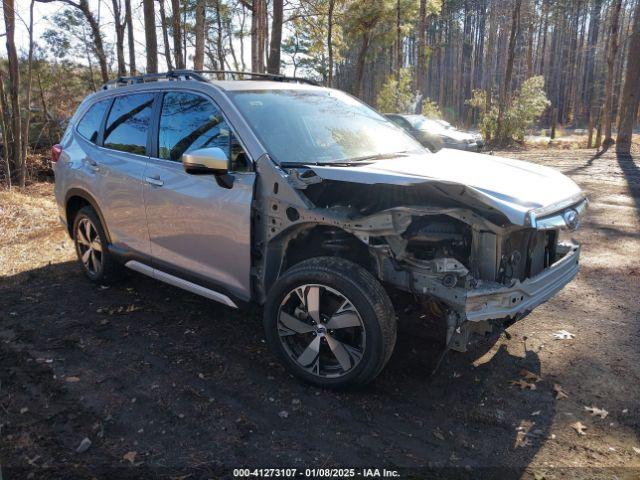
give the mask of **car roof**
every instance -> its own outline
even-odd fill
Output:
[[[315,91],[330,90],[329,88],[305,83],[299,83],[291,81],[256,80],[215,80],[215,79],[203,81],[190,79],[184,79],[177,81],[173,80],[159,79],[159,80],[147,82],[137,82],[125,85],[110,86],[108,89],[104,87],[86,96],[81,104],[89,105],[104,98],[141,91],[174,89],[190,89],[203,91],[212,88],[226,92],[245,91],[253,91],[300,90]]]
[[[211,80],[208,82],[226,91],[243,91],[266,90],[315,90],[324,89],[325,87],[316,86],[302,83],[288,82],[265,80]]]

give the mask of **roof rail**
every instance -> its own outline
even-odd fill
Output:
[[[200,70],[196,71],[190,70],[176,70],[175,73],[194,74],[210,74],[226,76],[230,75],[232,80],[236,80],[237,78],[243,80],[245,79],[249,80],[254,79],[260,80],[261,79],[286,82],[295,82],[308,84],[318,86],[318,83],[312,80],[306,78],[287,76],[279,74],[253,72],[249,72],[229,70]]]
[[[240,79],[255,80],[264,79],[274,81],[303,83],[317,86],[318,83],[309,79],[297,77],[291,77],[277,74],[223,70],[192,70],[182,69],[180,70],[172,70],[161,73],[144,74],[135,76],[124,76],[118,77],[103,84],[101,89],[105,90],[122,86],[144,83],[150,81],[167,80],[171,81],[186,80],[193,80],[205,82],[209,81],[204,75],[226,76],[230,75],[232,80],[236,80],[236,76]]]

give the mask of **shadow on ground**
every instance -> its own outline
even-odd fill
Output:
[[[23,469],[55,479],[89,475],[127,477],[192,474],[194,478],[226,475],[235,467],[292,466],[297,468],[343,466],[418,468],[420,472],[450,467],[462,477],[469,472],[464,467],[505,467],[495,475],[520,476],[547,437],[556,408],[552,385],[542,380],[534,391],[522,391],[508,384],[523,369],[540,373],[538,354],[529,350],[524,357],[511,355],[505,346],[494,346],[486,363],[474,368],[472,361],[487,352],[491,344],[480,344],[466,354],[450,354],[434,376],[430,376],[442,348],[418,320],[401,319],[395,354],[379,379],[363,391],[338,393],[305,386],[289,376],[265,347],[259,310],[236,311],[138,275],[107,289],[96,287],[83,277],[75,263],[68,262],[32,271],[16,280],[5,279],[0,289],[0,346],[4,442],[1,447],[4,473]],[[526,438],[528,448],[513,448],[521,420],[535,421]],[[86,436],[93,445],[83,454],[74,451]]]

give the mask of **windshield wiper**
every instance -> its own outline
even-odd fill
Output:
[[[338,160],[333,161],[321,162],[316,161],[316,162],[311,161],[307,162],[283,162],[279,165],[285,167],[321,166],[342,166],[346,167],[351,166],[356,163],[361,164],[371,163],[375,160],[394,158],[401,156],[407,156],[409,151],[402,151],[400,152],[382,154],[375,154]]]
[[[352,166],[357,162],[334,161],[329,162],[283,162],[279,164],[283,167],[289,167],[294,168],[310,166],[330,166],[347,167]],[[370,162],[358,162],[362,164],[372,163]]]
[[[379,160],[384,159],[395,158],[401,156],[407,156],[408,151],[400,151],[402,152],[397,152],[381,154],[375,154],[358,157],[349,158],[343,160],[337,162],[339,163],[351,163],[367,161],[372,160]]]

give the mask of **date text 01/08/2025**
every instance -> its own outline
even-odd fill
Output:
[[[391,470],[375,468],[363,468],[359,469],[351,468],[308,468],[304,469],[290,468],[283,468],[247,469],[242,468],[233,470],[233,478],[247,478],[251,477],[274,478],[356,478],[360,477],[367,478],[395,478],[399,477],[399,473],[395,470]]]

